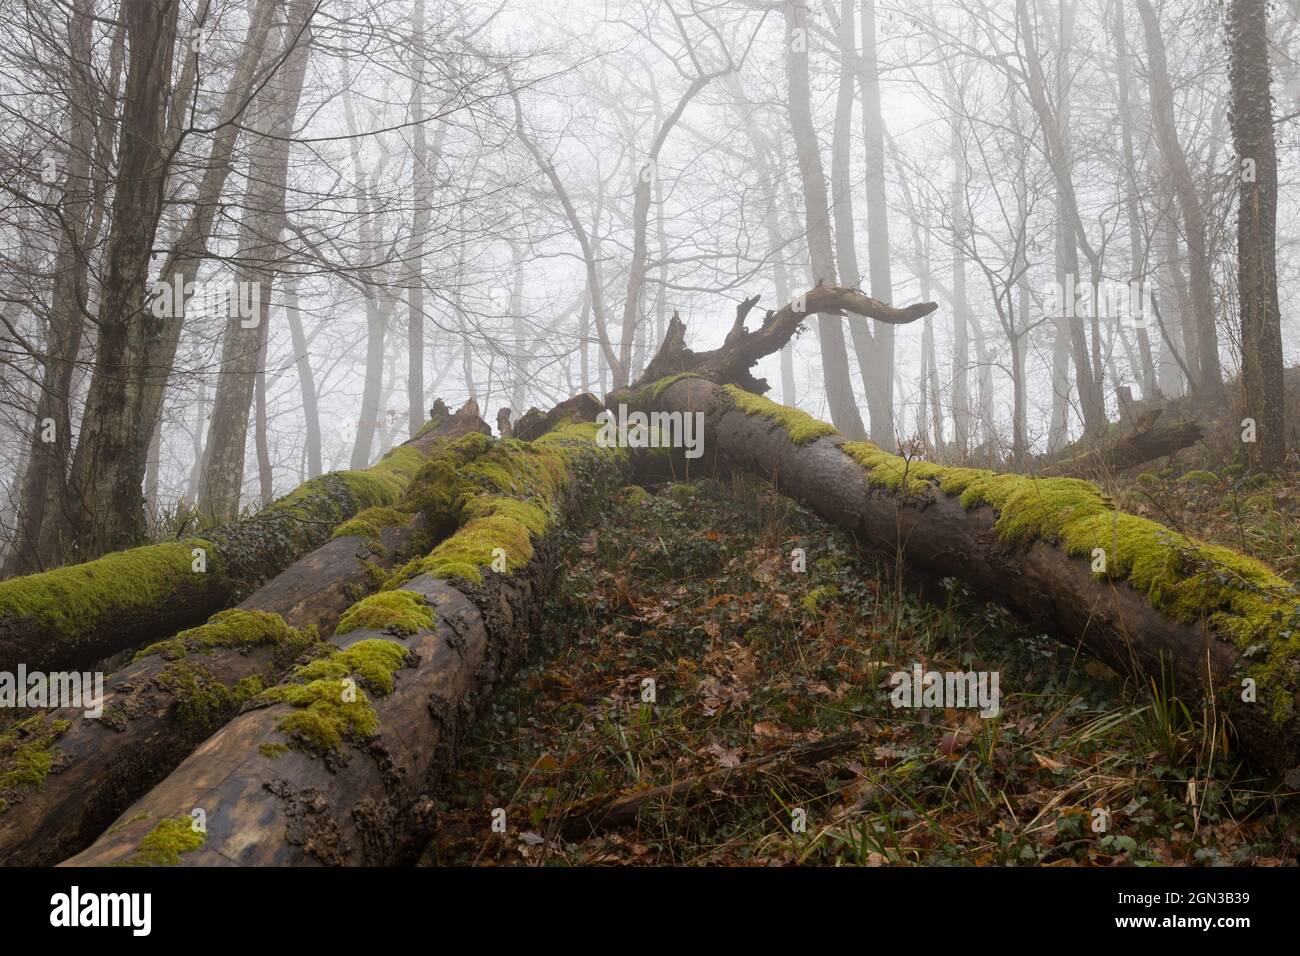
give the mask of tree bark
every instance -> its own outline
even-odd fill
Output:
[[[415,435],[423,423],[425,411],[424,396],[425,307],[424,266],[425,241],[432,215],[434,178],[447,126],[440,122],[432,147],[428,141],[424,95],[428,58],[425,35],[426,0],[419,0],[414,9],[412,40],[415,58],[411,112],[415,124],[413,158],[413,190],[414,210],[410,238],[405,256],[408,317],[408,369],[407,382],[409,435]]]
[[[1167,67],[1164,43],[1154,9],[1149,0],[1135,0],[1143,22],[1148,58],[1148,76],[1152,111],[1157,143],[1170,172],[1184,223],[1190,270],[1192,307],[1196,328],[1199,374],[1192,386],[1201,398],[1213,400],[1222,394],[1222,380],[1214,312],[1212,267],[1207,246],[1205,214],[1185,153],[1178,139],[1174,116],[1173,90]]]
[[[367,470],[335,472],[310,480],[255,516],[194,536],[110,554],[90,562],[0,582],[0,671],[13,671],[20,661],[33,671],[88,666],[112,654],[198,624],[213,613],[248,594],[303,555],[324,543],[337,525],[367,507],[392,505],[402,494],[430,441],[430,428]],[[205,570],[197,571],[194,549],[202,549]]]
[[[92,188],[91,166],[95,140],[95,86],[91,71],[91,47],[94,7],[90,0],[76,0],[68,16],[69,103],[67,153],[60,173],[63,183],[62,210],[63,230],[58,242],[39,392],[25,471],[18,472],[23,478],[15,547],[4,566],[6,573],[21,574],[41,569],[50,556],[41,554],[40,539],[46,515],[62,508],[67,495],[66,478],[72,450],[71,388],[73,371],[82,345],[86,306]],[[46,422],[53,422],[53,441],[47,441]]]
[[[145,528],[141,487],[149,438],[161,413],[163,398],[183,324],[183,308],[170,315],[155,315],[145,303],[145,285],[171,159],[171,146],[179,131],[163,124],[163,106],[170,84],[176,36],[177,4],[168,0],[128,5],[134,16],[125,18],[130,52],[117,168],[130,171],[116,190],[100,302],[97,353],[77,447],[72,459],[67,500],[42,530],[41,551],[56,561],[92,557],[142,541]],[[235,144],[252,77],[260,59],[274,3],[258,3],[250,24],[248,39],[226,94],[219,123],[191,216],[161,270],[159,281],[169,286],[192,282],[206,249]]]
[[[302,323],[299,299],[299,279],[295,276],[286,277],[284,285],[286,319],[289,325],[299,381],[303,412],[305,449],[307,460],[307,478],[314,478],[323,472],[320,423],[317,396],[308,343]]]
[[[1041,476],[1069,476],[1085,478],[1111,476],[1145,463],[1174,453],[1201,440],[1204,432],[1198,422],[1187,421],[1169,425],[1141,424],[1132,431],[1117,439],[1059,460],[1048,462],[1040,470]]]
[[[865,152],[869,295],[889,305],[893,299],[891,255],[885,173],[884,128],[881,101],[875,0],[861,0],[861,67],[860,74]],[[882,447],[894,447],[897,435],[894,420],[895,335],[893,327],[887,324],[872,324],[872,362],[869,370],[863,370],[870,415],[870,439]]]
[[[1113,15],[1117,96],[1121,129],[1121,156],[1125,167],[1122,172],[1130,251],[1130,282],[1146,283],[1145,255],[1142,239],[1142,228],[1139,214],[1140,204],[1134,133],[1135,124],[1131,85],[1132,55],[1129,50],[1123,4],[1116,3]],[[1134,370],[1140,377],[1143,398],[1159,397],[1160,393],[1148,328],[1152,316],[1142,315],[1138,321],[1137,333],[1140,355],[1140,367]]]
[[[1242,378],[1246,417],[1253,418],[1257,424],[1256,440],[1245,448],[1251,463],[1266,469],[1280,469],[1286,457],[1285,396],[1276,256],[1277,163],[1274,139],[1267,28],[1267,3],[1263,0],[1233,0],[1229,8],[1228,33],[1232,49],[1230,72],[1232,91],[1231,123],[1239,163],[1238,228],[1238,290],[1241,304]]]
[[[380,865],[411,861],[427,840],[434,825],[437,788],[453,763],[462,734],[525,657],[527,639],[560,566],[560,535],[575,523],[581,502],[625,479],[627,455],[597,446],[593,438],[564,438],[549,448],[564,447],[565,481],[548,495],[557,517],[531,539],[532,556],[504,573],[484,570],[481,583],[425,572],[408,580],[395,592],[415,595],[433,610],[433,622],[405,635],[364,628],[331,639],[338,649],[392,642],[406,658],[393,673],[389,693],[372,683],[354,691],[358,700],[364,692],[375,719],[370,731],[348,731],[328,751],[310,746],[285,723],[299,708],[271,697],[258,700],[204,744],[87,849],[65,865],[98,865],[131,860],[141,841],[162,819],[188,817],[194,807],[206,811],[204,844],[181,856],[181,865]],[[468,525],[442,545],[453,548],[472,530]]]
[[[376,572],[387,572],[408,555],[414,540],[437,540],[454,527],[454,515],[410,514],[404,523],[379,528],[374,536],[364,533],[334,537],[265,584],[238,605],[237,610],[274,616],[261,641],[222,646],[205,643],[207,632],[228,617],[223,611],[202,627],[144,651],[106,679],[103,717],[89,719],[81,708],[64,707],[50,713],[48,718],[69,724],[51,740],[56,758],[41,788],[6,793],[7,809],[0,813],[0,865],[51,865],[86,847],[128,805],[174,769],[203,740],[235,716],[241,703],[255,690],[278,681],[297,657],[316,643],[316,635],[332,631],[343,612],[361,596],[375,589]],[[489,431],[471,403],[454,416],[445,416],[420,435],[423,444]],[[0,773],[7,768],[8,756],[0,758]]]
[[[162,324],[144,305],[150,258],[162,206],[170,158],[163,148],[163,106],[170,88],[178,8],[177,0],[142,0],[123,8],[130,54],[122,110],[119,168],[125,172],[116,185],[111,226],[104,257],[96,357],[70,483],[73,546],[80,555],[93,556],[139,543],[146,535],[142,491],[147,446],[153,431],[153,420],[145,421],[142,382],[157,371],[146,371],[151,342],[160,337]]]
[[[934,313],[937,303],[925,302],[897,308],[870,298],[857,290],[819,285],[775,312],[768,311],[759,329],[748,331],[744,321],[758,301],[757,295],[737,305],[735,319],[721,347],[697,354],[685,346],[685,325],[678,316],[674,316],[659,351],[647,366],[639,384],[652,383],[669,376],[690,373],[716,381],[736,383],[751,391],[762,394],[768,387],[766,380],[753,377],[749,370],[759,359],[780,349],[810,314],[831,316],[836,321],[845,316],[858,316],[892,324],[907,324]]]
[[[270,306],[276,262],[281,261],[280,236],[285,217],[285,198],[293,123],[303,86],[311,42],[310,32],[299,36],[292,24],[306,20],[307,2],[298,0],[286,30],[284,49],[288,57],[280,74],[263,90],[264,99],[255,110],[253,141],[250,147],[250,174],[244,198],[236,260],[237,295],[242,301],[244,288],[257,290],[255,323],[250,329],[241,309],[231,308],[224,330],[221,361],[199,498],[200,512],[217,521],[229,520],[239,514],[243,484],[249,418],[268,333]]]
[[[788,109],[796,150],[804,201],[806,234],[812,283],[833,286],[837,284],[835,261],[828,210],[826,180],[817,137],[811,114],[809,66],[811,38],[805,7],[797,0],[787,0],[783,5],[786,27],[785,58],[788,81]],[[837,317],[819,314],[817,325],[827,397],[833,421],[844,434],[861,438],[866,434],[853,393],[843,332]]]

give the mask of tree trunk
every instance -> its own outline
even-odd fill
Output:
[[[1131,432],[1097,447],[1073,454],[1067,449],[1065,458],[1047,463],[1039,472],[1043,477],[1068,476],[1086,478],[1111,477],[1130,468],[1172,454],[1201,440],[1204,432],[1197,422],[1187,421],[1171,425],[1156,426],[1150,422],[1140,424]]]
[[[869,294],[875,299],[886,304],[892,303],[892,273],[885,171],[884,128],[881,101],[875,0],[862,0],[861,40],[862,44],[861,82],[865,151]],[[864,384],[871,416],[870,439],[882,447],[893,447],[897,439],[894,421],[895,331],[890,324],[874,324],[873,329],[873,361],[869,372],[864,368]],[[884,419],[877,422],[877,408]]]
[[[851,151],[853,106],[858,79],[856,37],[854,27],[854,0],[841,0],[839,20],[837,28],[840,63],[832,144],[831,187],[836,259],[840,280],[848,288],[858,288],[863,283],[856,248],[855,223],[851,184]],[[892,401],[892,382],[886,376],[888,370],[881,368],[881,357],[892,358],[892,346],[887,352],[881,349],[872,326],[863,322],[852,322],[848,328],[868,405],[870,434],[872,439],[892,448],[895,442]]]
[[[1263,0],[1233,0],[1229,8],[1228,33],[1231,42],[1232,130],[1239,160],[1238,233],[1238,290],[1241,304],[1242,370],[1245,415],[1257,422],[1256,441],[1245,448],[1251,463],[1270,470],[1282,467],[1286,455],[1285,398],[1276,257],[1277,162],[1274,141],[1267,31],[1267,3]]]
[[[96,865],[133,860],[142,839],[165,819],[189,818],[194,807],[206,811],[206,832],[201,845],[181,856],[181,865],[288,865],[393,864],[413,859],[432,831],[437,787],[453,763],[462,734],[525,657],[528,638],[560,566],[561,534],[575,525],[581,502],[621,484],[627,473],[627,453],[597,446],[595,427],[552,433],[534,444],[512,446],[512,455],[559,464],[559,478],[526,484],[525,501],[554,514],[542,524],[502,540],[507,571],[490,570],[479,517],[430,552],[425,564],[387,596],[404,595],[417,612],[401,630],[365,624],[330,641],[340,653],[294,672],[285,683],[258,698],[132,807],[88,849],[67,861],[67,865]],[[462,498],[472,513],[483,516],[492,496],[481,491]],[[324,696],[322,707],[305,712],[307,685]],[[483,556],[483,561],[452,559],[467,549]]]
[[[1174,116],[1173,90],[1167,67],[1164,43],[1154,9],[1149,0],[1135,0],[1143,22],[1148,58],[1148,75],[1151,105],[1157,143],[1170,172],[1184,223],[1190,270],[1192,307],[1196,329],[1199,375],[1193,386],[1201,399],[1213,400],[1223,392],[1214,310],[1212,265],[1207,247],[1205,214],[1185,153],[1178,139]]]
[[[144,530],[142,483],[148,441],[159,417],[183,322],[183,301],[161,315],[145,305],[145,285],[171,157],[170,139],[177,131],[163,127],[163,104],[170,87],[178,5],[168,0],[128,5],[135,17],[125,17],[130,53],[117,168],[130,172],[115,191],[111,231],[107,241],[105,281],[101,289],[97,353],[76,452],[73,457],[66,506],[42,530],[41,552],[59,560],[93,557],[140,541]],[[169,288],[192,282],[206,250],[246,105],[275,4],[259,3],[251,19],[248,38],[223,102],[221,119],[188,222],[160,271],[159,282]]]
[[[425,314],[424,263],[425,241],[431,219],[435,174],[447,126],[440,122],[433,146],[428,143],[424,97],[427,68],[425,29],[426,0],[418,0],[414,9],[412,40],[415,56],[411,113],[415,124],[413,158],[413,189],[414,211],[410,238],[406,253],[408,324],[408,366],[407,385],[409,434],[413,436],[423,423],[426,410],[424,402]]]
[[[658,164],[661,151],[668,137],[692,99],[718,74],[704,73],[693,78],[671,113],[659,124],[643,163],[636,172],[632,222],[633,240],[623,312],[618,360],[614,368],[614,389],[622,388],[630,381],[632,366],[632,351],[637,328],[641,320],[641,309],[647,272],[648,250],[647,236],[648,220],[652,196],[652,188],[659,176]]]
[[[804,198],[806,233],[812,282],[833,286],[837,283],[835,262],[828,211],[826,182],[816,131],[812,121],[809,82],[809,55],[811,35],[807,25],[807,10],[796,0],[786,0],[783,6],[786,25],[785,58],[789,88],[788,109],[796,150]],[[853,393],[843,332],[837,317],[819,314],[817,322],[826,392],[833,420],[843,433],[857,437],[866,435]]]
[[[1124,165],[1123,180],[1130,249],[1130,282],[1143,284],[1147,283],[1141,223],[1137,160],[1134,142],[1134,111],[1132,106],[1131,73],[1132,56],[1128,48],[1126,23],[1124,17],[1124,5],[1117,3],[1114,9],[1114,28],[1117,95],[1121,128],[1121,155]],[[1140,353],[1140,365],[1135,371],[1139,376],[1143,399],[1159,397],[1160,393],[1151,345],[1148,325],[1153,319],[1144,313],[1138,318],[1137,335]]]
[[[0,582],[0,671],[13,670],[20,660],[32,671],[87,666],[107,656],[194,625],[243,596],[328,539],[335,526],[365,508],[392,505],[404,492],[429,442],[425,431],[367,470],[330,473],[307,482],[256,515],[196,536],[108,554],[94,561]],[[202,549],[202,571],[194,549]]]
[[[5,563],[6,573],[21,574],[42,568],[51,555],[40,553],[41,531],[47,514],[62,510],[67,496],[66,478],[72,450],[71,381],[83,337],[89,255],[86,247],[91,211],[91,164],[96,132],[94,78],[90,75],[93,5],[89,0],[76,0],[68,17],[69,103],[67,153],[59,173],[63,184],[62,217],[64,226],[60,234],[52,280],[53,286],[34,427],[30,436],[26,470],[17,474],[23,476],[18,526],[13,552]],[[53,435],[48,434],[47,423],[52,423]]]
[[[70,480],[71,543],[79,555],[94,556],[136,544],[146,537],[142,490],[148,444],[153,432],[152,416],[145,422],[143,383],[158,370],[149,365],[150,344],[162,335],[162,322],[145,307],[147,276],[171,158],[163,148],[163,108],[170,86],[178,7],[176,0],[144,0],[123,7],[130,54],[122,109],[119,168],[125,172],[115,187],[111,227],[104,255],[95,364]]]
[[[1029,98],[1038,116],[1057,191],[1058,215],[1058,284],[1063,290],[1068,283],[1074,288],[1081,281],[1078,247],[1087,243],[1073,180],[1073,159],[1068,141],[1070,94],[1068,52],[1071,44],[1073,7],[1062,17],[1060,47],[1057,64],[1058,93],[1055,112],[1049,101],[1033,24],[1028,15],[1028,0],[1017,0],[1017,18],[1025,45],[1026,82]],[[1073,359],[1080,407],[1087,432],[1101,432],[1107,424],[1102,383],[1094,377],[1082,316],[1078,314],[1077,300],[1075,296],[1064,302],[1065,315],[1056,322],[1057,340],[1054,368],[1059,371],[1064,353]],[[1064,421],[1056,421],[1053,435],[1060,441],[1064,436]],[[1062,352],[1066,344],[1061,336],[1068,336],[1068,352]],[[1089,258],[1096,263],[1098,257],[1090,252]],[[1057,399],[1060,403],[1063,397],[1058,387]],[[1064,412],[1064,404],[1057,407],[1058,414]]]
[[[968,221],[965,198],[965,156],[961,131],[962,118],[953,81],[945,74],[950,110],[950,159],[952,171],[949,194],[949,214],[951,230],[952,291],[951,302],[953,321],[952,413],[954,424],[953,441],[958,462],[966,463],[971,447],[971,416],[969,379],[970,357],[969,333],[970,327],[970,311],[966,282],[965,238]]]
[[[146,515],[151,532],[157,527],[159,512],[159,476],[161,460],[161,418],[155,427],[149,447],[144,489],[146,504]]]
[[[6,792],[8,807],[0,816],[0,863],[11,865],[51,865],[86,847],[125,807],[173,770],[198,744],[232,718],[246,698],[279,680],[300,653],[314,646],[319,633],[331,633],[343,612],[407,555],[414,540],[443,537],[455,524],[455,514],[429,509],[419,514],[378,512],[338,528],[340,533],[268,582],[239,604],[235,613],[221,611],[205,625],[141,651],[132,662],[110,674],[105,684],[103,717],[89,719],[81,708],[63,707],[47,716],[68,726],[51,737],[56,757],[41,788]],[[442,416],[420,435],[423,448],[470,433],[489,433],[472,403],[453,416]],[[455,469],[485,445],[454,445],[432,449],[429,460],[445,454],[449,469]],[[13,755],[0,758],[0,773],[7,769]]]
[[[255,420],[254,433],[259,491],[259,507],[266,508],[273,502],[273,471],[268,440],[267,384],[266,379],[267,339],[264,334],[259,353],[255,385],[254,416]]]
[[[289,324],[299,380],[303,411],[305,450],[307,458],[307,478],[313,478],[322,473],[321,433],[316,389],[307,341],[302,324],[299,300],[299,281],[296,276],[286,277],[284,287],[286,318]]]
[[[244,288],[256,291],[254,324],[250,329],[241,309],[231,309],[225,327],[220,369],[207,446],[205,471],[200,487],[199,511],[216,520],[228,520],[239,514],[250,412],[268,333],[270,304],[275,269],[253,264],[280,261],[280,236],[285,216],[285,196],[293,124],[303,86],[311,43],[310,32],[299,37],[292,25],[306,19],[305,2],[298,0],[295,13],[287,24],[283,52],[288,56],[280,73],[266,87],[255,116],[249,163],[252,170],[245,195],[236,256],[238,291],[230,293],[244,300]]]

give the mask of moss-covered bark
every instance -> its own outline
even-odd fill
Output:
[[[451,475],[432,462],[427,471],[445,479],[414,488],[405,505],[433,509],[426,520],[452,510],[460,529],[421,558],[397,569],[380,593],[355,605],[330,641],[332,652],[296,669],[284,683],[266,690],[69,864],[103,865],[136,858],[152,826],[198,807],[206,811],[207,840],[180,858],[181,865],[393,863],[415,854],[429,833],[437,782],[452,764],[459,738],[497,688],[524,658],[530,627],[559,568],[559,541],[584,501],[622,485],[630,468],[626,451],[598,447],[596,426],[566,424],[531,443],[506,439],[467,455]]]
[[[414,439],[392,450],[368,470],[331,473],[308,481],[254,516],[191,537],[109,554],[96,560],[0,582],[0,670],[14,670],[20,661],[31,671],[87,667],[108,656],[202,622],[218,610],[240,600],[302,556],[326,542],[336,526],[363,511],[391,506],[400,500],[434,441],[483,426],[474,408],[472,415],[458,414],[430,424]]]
[[[62,727],[50,755],[58,770],[47,786],[22,774],[10,789],[8,809],[0,811],[0,863],[51,864],[88,844],[121,810],[169,772],[204,739],[232,718],[244,703],[281,679],[303,653],[327,651],[315,635],[332,631],[350,606],[354,616],[339,626],[348,631],[359,621],[409,627],[410,608],[403,617],[386,594],[358,600],[385,582],[395,566],[418,548],[423,552],[459,519],[450,502],[442,513],[428,503],[436,498],[424,481],[445,479],[449,471],[439,464],[460,465],[489,446],[487,436],[477,432],[448,440],[425,430],[431,441],[420,477],[393,508],[369,509],[345,536],[338,534],[254,592],[236,609],[217,613],[205,624],[146,647],[106,680],[104,715],[97,719],[70,707],[55,713]],[[0,777],[20,769],[23,754],[0,749]],[[416,500],[426,506],[417,514]]]

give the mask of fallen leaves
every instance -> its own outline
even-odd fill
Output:
[[[1134,743],[1143,708],[1115,697],[1122,685],[1105,666],[1026,642],[983,607],[932,608],[898,592],[887,576],[808,514],[766,488],[708,483],[681,508],[659,495],[614,505],[569,553],[571,590],[549,606],[528,676],[502,693],[465,747],[429,858],[438,862],[539,865],[554,861],[616,865],[973,864],[1050,866],[1215,863],[1248,859],[1266,865],[1288,858],[1276,814],[1249,803],[1233,823],[1221,809],[1230,802],[1218,778],[1198,770],[1195,807],[1203,826],[1194,833],[1186,775],[1166,777],[1157,748]],[[894,709],[889,702],[888,674],[915,662],[937,670],[999,669],[1007,691],[998,720],[982,720],[975,711]],[[708,778],[707,792],[689,807],[655,806],[630,825],[571,843],[557,837],[558,820],[615,797],[694,779]],[[756,773],[727,774],[750,761],[851,730],[866,736],[864,746],[806,768],[775,760]],[[805,807],[817,842],[796,841],[787,826],[792,806]],[[488,808],[510,806],[511,836],[486,838]],[[810,548],[807,575],[792,575],[784,556],[794,546]],[[1093,807],[1110,809],[1110,841],[1091,831]],[[811,616],[801,606],[810,589],[836,587]],[[658,687],[653,708],[640,702],[641,682],[650,677]],[[764,510],[778,507],[784,524],[772,524]]]

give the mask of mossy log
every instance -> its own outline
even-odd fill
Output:
[[[603,405],[597,397],[589,393],[581,393],[558,404],[545,413],[534,406],[523,414],[511,428],[510,433],[513,437],[530,441],[542,436],[560,423],[566,421],[592,421],[603,409]]]
[[[1156,424],[1154,417],[1118,437],[1084,450],[1068,450],[1061,456],[1046,462],[1037,470],[1045,477],[1071,476],[1087,478],[1113,475],[1174,453],[1195,444],[1205,436],[1201,425],[1193,421],[1184,421],[1171,424]]]
[[[286,681],[249,700],[242,713],[202,745],[83,852],[66,861],[70,866],[155,862],[147,852],[160,831],[203,811],[204,831],[189,830],[173,861],[186,865],[300,865],[389,864],[412,859],[432,832],[437,785],[452,763],[462,734],[525,656],[528,637],[561,564],[559,547],[584,501],[622,485],[629,469],[627,452],[597,445],[597,426],[566,423],[531,444],[507,438],[458,471],[460,529],[422,557],[397,570],[383,590],[351,608],[329,644],[329,653],[297,668]]]
[[[439,401],[434,409],[435,416],[416,437],[393,449],[368,470],[334,472],[310,480],[253,516],[191,537],[108,554],[95,560],[0,582],[0,671],[14,671],[21,662],[31,672],[87,667],[114,654],[201,623],[213,613],[236,602],[329,539],[334,527],[365,509],[392,505],[401,497],[430,445],[439,438],[485,428],[472,404],[452,416]]]
[[[1038,478],[966,468],[951,468],[889,454],[868,443],[845,442],[830,425],[736,387],[685,375],[630,390],[617,397],[644,411],[704,412],[706,462],[744,468],[764,477],[867,545],[902,555],[909,568],[930,580],[954,578],[1072,645],[1081,646],[1123,672],[1138,672],[1144,682],[1172,674],[1175,692],[1185,700],[1212,696],[1233,723],[1242,751],[1261,769],[1282,775],[1300,766],[1300,599],[1296,589],[1260,563],[1227,548],[1204,544],[1144,518],[1120,512],[1093,484],[1074,478]]]
[[[437,495],[422,486],[417,494],[410,488],[397,508],[370,508],[336,528],[334,537],[249,596],[237,609],[219,612],[205,624],[148,647],[106,678],[103,715],[90,717],[80,708],[60,708],[38,727],[49,764],[39,778],[16,778],[22,741],[0,748],[0,779],[14,778],[0,793],[0,864],[50,865],[85,847],[128,805],[174,769],[201,742],[236,715],[242,703],[281,679],[301,654],[320,645],[319,636],[345,624],[359,597],[375,589],[400,561],[410,556],[414,542],[440,538],[456,526],[451,494]],[[489,446],[478,429],[470,429],[476,440],[465,437],[435,443],[414,482],[427,475],[442,479]],[[442,503],[442,511],[403,510],[406,500]],[[460,417],[461,426],[471,425],[468,415]]]

